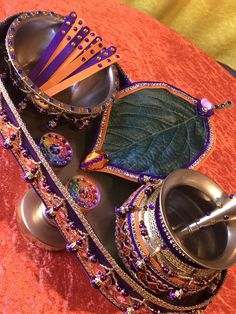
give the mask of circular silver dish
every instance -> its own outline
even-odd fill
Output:
[[[111,66],[97,73],[57,94],[53,98],[48,96],[33,83],[28,76],[29,72],[33,68],[59,28],[65,18],[52,12],[39,12],[29,12],[22,14],[16,18],[10,26],[6,38],[6,48],[10,64],[20,84],[20,89],[27,93],[28,98],[35,104],[41,107],[51,113],[60,113],[73,116],[98,114],[107,108],[114,100],[118,86],[118,78],[116,66]]]
[[[228,196],[221,187],[208,177],[201,173],[191,170],[178,170],[169,175],[163,184],[160,194],[160,211],[165,225],[169,234],[174,241],[177,247],[189,258],[197,264],[205,268],[220,270],[225,269],[233,265],[236,261],[236,252],[235,248],[236,236],[236,223],[234,219],[226,222],[221,222],[189,235],[184,238],[179,238],[177,231],[184,226],[188,225],[201,218],[217,208],[219,204],[223,203]]]

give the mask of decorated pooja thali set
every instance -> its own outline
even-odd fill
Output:
[[[0,128],[4,148],[11,150],[23,172],[24,178],[33,187],[23,198],[17,213],[19,224],[24,234],[39,246],[51,250],[67,250],[76,256],[88,274],[92,287],[96,288],[124,313],[201,313],[212,300],[224,282],[228,268],[236,262],[235,242],[236,238],[236,197],[232,194],[228,195],[213,179],[193,169],[212,151],[214,139],[211,123],[211,116],[232,105],[228,99],[225,103],[213,104],[205,98],[198,99],[170,85],[160,82],[132,82],[118,63],[122,53],[114,46],[105,45],[102,38],[74,12],[65,17],[52,12],[22,12],[1,23],[0,36],[1,52],[0,67],[1,81]]]

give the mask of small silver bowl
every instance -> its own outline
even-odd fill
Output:
[[[39,106],[51,114],[61,114],[68,117],[79,117],[89,115],[96,115],[100,113],[104,110],[114,101],[119,83],[116,66],[111,66],[91,76],[59,93],[54,98],[50,97],[38,88],[31,80],[28,75],[31,70],[36,64],[43,52],[50,42],[64,20],[63,16],[50,12],[39,11],[37,12],[27,12],[18,16],[9,27],[6,38],[6,48],[12,75],[19,82],[20,88],[35,105]]]
[[[181,238],[178,230],[194,222],[199,222],[201,217],[211,217],[211,213],[229,198],[228,194],[215,182],[205,175],[199,172],[191,170],[178,170],[169,175],[162,186],[160,194],[160,218],[163,222],[167,233],[175,245],[184,255],[198,265],[204,268],[218,270],[227,269],[236,263],[236,252],[235,248],[236,236],[235,204],[234,207],[234,219],[230,219],[216,223],[212,217],[213,224],[207,228],[200,228],[199,232],[189,233],[186,237]]]
[[[236,263],[235,243],[236,239],[235,226],[236,209],[235,200],[230,197],[221,189],[219,185],[208,177],[198,172],[189,170],[178,170],[172,173],[163,181],[151,183],[142,186],[120,207],[116,209],[117,218],[116,223],[116,242],[120,257],[131,275],[145,288],[155,294],[165,296],[171,302],[184,302],[189,305],[194,303],[194,298],[210,298],[216,293],[221,285],[225,275],[224,270]],[[188,234],[182,238],[180,231],[190,225],[200,223],[202,217],[209,217],[211,222],[214,212],[223,211],[225,207],[218,204],[227,204],[228,210],[233,219],[213,221],[208,227]]]

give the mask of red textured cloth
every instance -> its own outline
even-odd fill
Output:
[[[52,10],[66,15],[72,9],[83,17],[94,30],[105,38],[107,42],[117,46],[122,55],[121,65],[134,81],[143,80],[164,81],[182,89],[194,96],[201,98],[205,97],[216,103],[230,99],[236,103],[236,81],[208,56],[193,45],[155,20],[117,1],[105,0],[72,0],[68,1],[56,0],[45,1],[31,0],[16,0],[6,1],[0,0],[1,11],[0,15],[1,19],[19,11],[30,10]],[[91,288],[82,268],[74,257],[66,253],[48,253],[37,248],[29,242],[23,239],[18,229],[16,221],[15,208],[28,187],[23,181],[21,172],[11,153],[0,148],[0,287],[0,313],[7,314],[14,314],[85,313],[112,314],[118,312],[99,292]],[[199,170],[212,177],[228,192],[236,191],[235,169],[235,162],[236,108],[219,112],[212,118],[215,127],[216,143],[214,151],[206,161],[200,166]],[[234,267],[230,271],[225,284],[218,296],[205,312],[208,314],[228,314],[235,313],[236,299],[236,276]]]

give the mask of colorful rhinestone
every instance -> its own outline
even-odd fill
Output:
[[[69,179],[67,186],[69,192],[74,200],[82,209],[86,211],[94,208],[99,205],[100,199],[100,192],[96,184],[91,179],[86,176],[81,175],[77,175]]]
[[[56,167],[63,167],[67,165],[71,160],[72,158],[72,148],[71,146],[65,137],[59,134],[51,132],[44,134],[41,138],[40,143],[40,147],[42,152],[47,160],[51,166]]]

